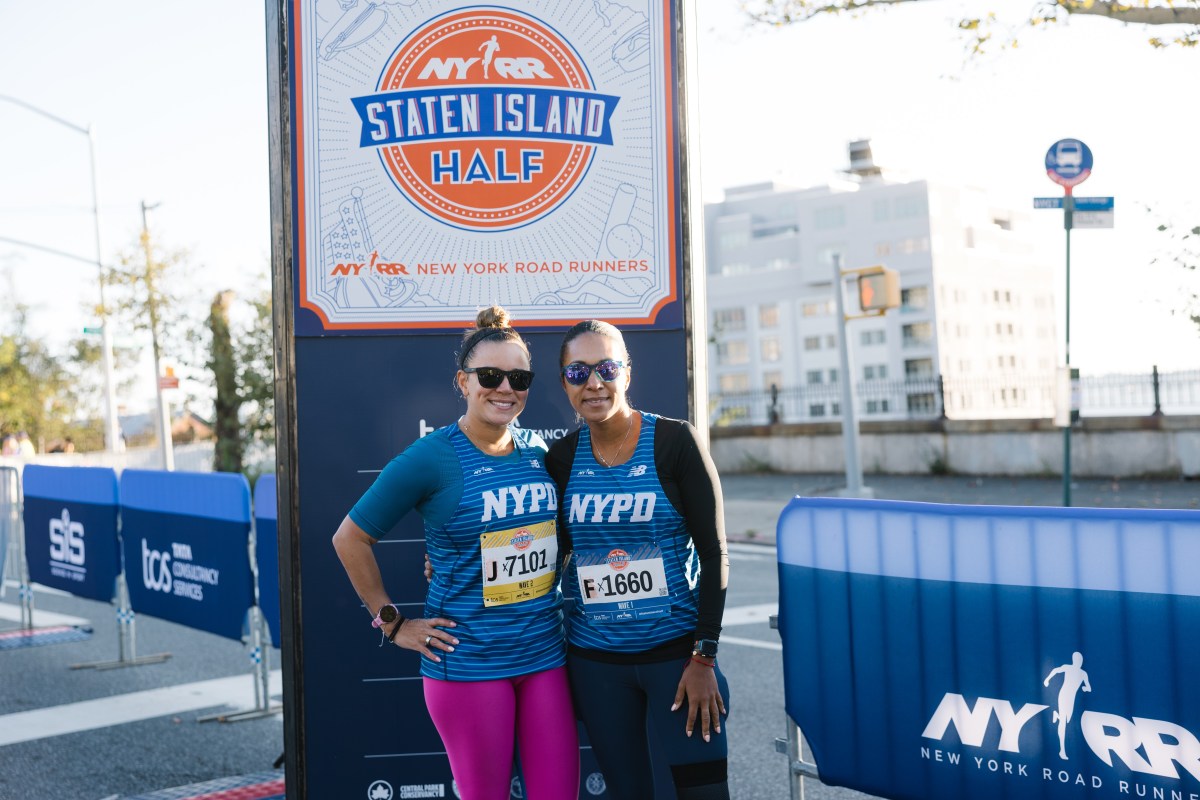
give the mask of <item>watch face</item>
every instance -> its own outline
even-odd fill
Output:
[[[379,611],[378,615],[381,621],[386,624],[395,621],[398,616],[398,610],[392,605],[384,605]]]
[[[718,649],[718,643],[713,640],[698,640],[695,644],[695,648],[694,652],[699,655],[706,657],[716,657]]]

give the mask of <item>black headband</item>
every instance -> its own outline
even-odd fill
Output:
[[[512,328],[506,327],[490,327],[479,329],[472,334],[458,359],[458,364],[460,369],[464,368],[470,353],[479,343],[490,339],[499,338],[510,338],[510,334],[515,334]]]

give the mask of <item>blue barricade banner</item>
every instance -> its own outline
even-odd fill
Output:
[[[24,468],[24,511],[26,555],[31,580],[76,596],[106,602],[114,598],[116,581],[121,568],[118,534],[118,483],[114,469],[98,467],[55,467],[30,464]]]
[[[277,505],[276,482],[275,475],[263,475],[257,480],[254,491],[254,514],[256,530],[256,543],[255,552],[258,574],[259,605],[268,625],[272,643],[276,648],[281,646],[281,629],[280,614],[281,604],[278,559]]]
[[[246,613],[253,603],[253,579],[249,560],[250,490],[243,475],[219,473],[182,473],[125,469],[121,477],[122,538],[132,609],[143,613],[240,641]]]
[[[1195,678],[1200,643],[1200,511],[950,506],[903,502],[796,498],[784,511],[779,521],[780,629],[783,638],[786,706],[811,743],[822,781],[885,797],[936,800],[943,798],[1151,798],[1186,800],[1200,799],[1200,682]]]

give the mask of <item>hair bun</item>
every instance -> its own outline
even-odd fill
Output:
[[[480,329],[497,328],[510,328],[511,315],[502,307],[497,305],[481,310],[476,317],[476,328]]]

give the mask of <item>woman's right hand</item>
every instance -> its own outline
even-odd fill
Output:
[[[442,662],[438,652],[453,652],[459,640],[443,628],[453,628],[458,625],[453,621],[445,618],[431,618],[427,619],[404,619],[392,640],[395,645],[421,653],[436,662]]]

